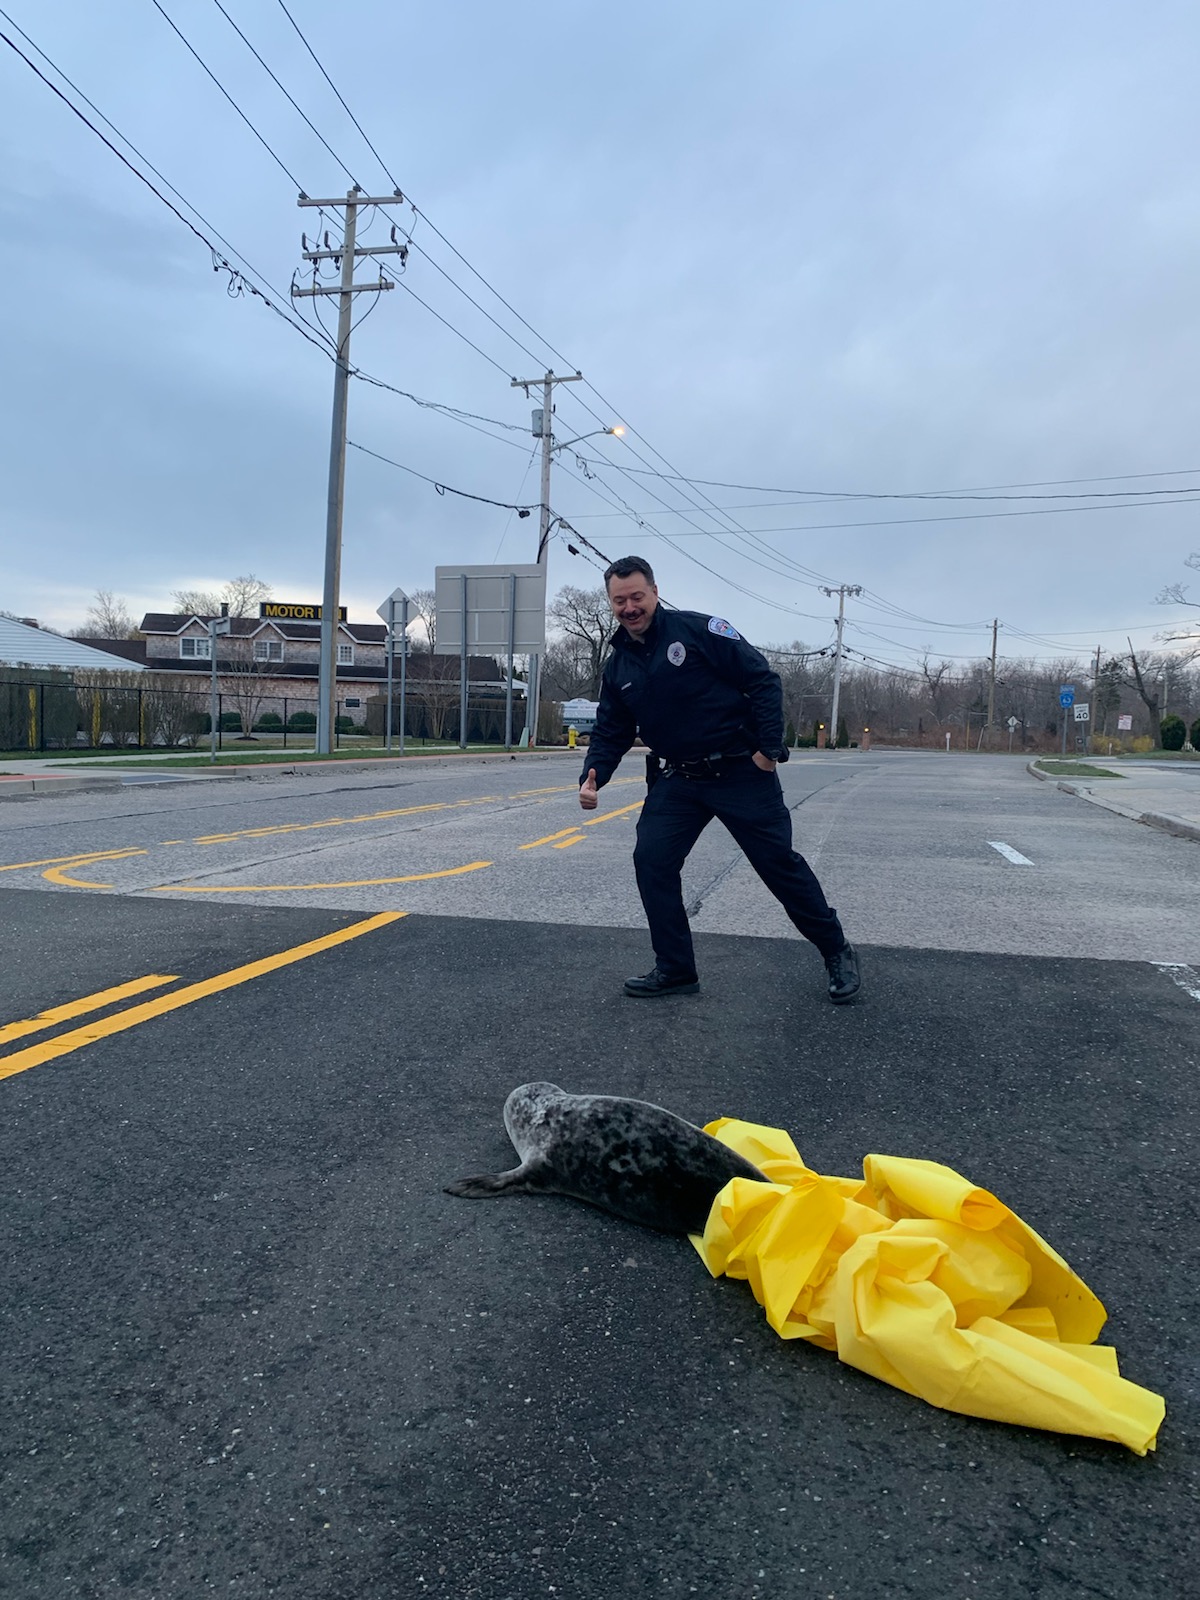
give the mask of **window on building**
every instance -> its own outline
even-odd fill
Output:
[[[337,665],[354,665],[354,648],[353,644],[347,643],[339,643],[337,649]]]
[[[210,659],[210,641],[208,637],[191,637],[185,636],[180,639],[180,654],[182,659]]]
[[[361,708],[362,703],[361,698],[352,697],[348,697],[342,702],[347,710]]]
[[[283,661],[283,642],[276,639],[255,640],[253,653],[255,661]]]

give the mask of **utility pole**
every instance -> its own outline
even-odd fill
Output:
[[[523,388],[528,399],[531,386],[541,383],[543,392],[540,435],[542,446],[540,523],[537,564],[544,567],[548,561],[548,545],[551,519],[550,500],[551,467],[553,447],[552,425],[553,417],[553,388],[556,383],[582,381],[582,373],[559,376],[548,370],[543,377],[526,380],[511,380],[510,386]],[[540,655],[531,656],[526,697],[526,728],[521,742],[529,748],[536,744],[540,695]]]
[[[994,722],[997,649],[998,619],[994,619],[992,633],[992,648],[988,699],[986,731],[989,735]]]
[[[837,743],[843,648],[844,604],[847,595],[856,596],[862,593],[862,585],[842,585],[835,589],[822,586],[822,592],[831,597],[836,593],[839,597],[839,610],[837,622],[837,640],[835,662],[831,722],[832,748],[836,748]]]
[[[403,198],[398,192],[388,197],[368,197],[356,186],[342,199],[311,199],[301,194],[297,202],[300,207],[345,208],[343,241],[335,248],[329,246],[327,234],[325,249],[308,250],[306,237],[302,236],[304,261],[331,260],[341,265],[340,285],[291,289],[292,298],[339,295],[339,309],[328,486],[316,742],[317,754],[331,754],[335,729],[337,645],[339,623],[342,528],[344,499],[350,340],[353,297],[357,293],[390,291],[396,285],[381,274],[377,282],[355,284],[353,277],[356,259],[386,254],[407,255],[408,245],[396,243],[364,249],[355,249],[358,212],[361,207],[402,203]]]

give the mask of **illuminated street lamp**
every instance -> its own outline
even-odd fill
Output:
[[[624,436],[625,430],[623,424],[612,427],[607,427],[586,434],[565,442],[552,444],[552,449],[559,450],[568,448],[590,438],[605,435],[620,437]]]

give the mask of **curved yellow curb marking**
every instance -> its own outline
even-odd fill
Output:
[[[298,892],[328,889],[341,889],[409,883],[462,875],[490,867],[495,863],[488,861],[479,861],[455,868],[404,876],[340,882],[301,884],[214,886],[169,885],[156,887],[150,892],[207,894],[265,892]]]
[[[0,866],[0,872],[59,865],[84,865],[102,860],[117,859],[134,854],[143,854],[147,851],[131,848],[110,851],[96,851],[80,852],[66,857],[50,858]]]
[[[48,883],[62,883],[73,890],[108,890],[115,887],[115,883],[92,883],[86,878],[68,878],[66,867],[48,867],[42,875]],[[119,861],[125,856],[147,856],[150,850],[123,850],[102,858],[108,861]],[[98,862],[94,856],[85,856],[82,861],[72,862],[72,866],[83,867],[97,866]]]
[[[50,1008],[29,1019],[0,1026],[0,1044],[5,1044],[29,1034],[41,1031],[91,1011],[96,1010],[154,988],[178,981],[176,975],[149,975],[142,978],[109,988],[56,1007]]]
[[[153,1000],[141,1004],[0,1059],[0,1080],[60,1056],[216,993],[233,987],[373,931],[405,916],[404,912],[391,911],[381,913],[309,942],[230,970]]]

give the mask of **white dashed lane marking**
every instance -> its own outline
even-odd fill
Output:
[[[1163,972],[1195,1000],[1200,1002],[1200,974],[1185,964],[1154,962],[1150,963]]]
[[[987,841],[990,846],[1014,865],[1033,865],[1033,862],[1005,842]]]

